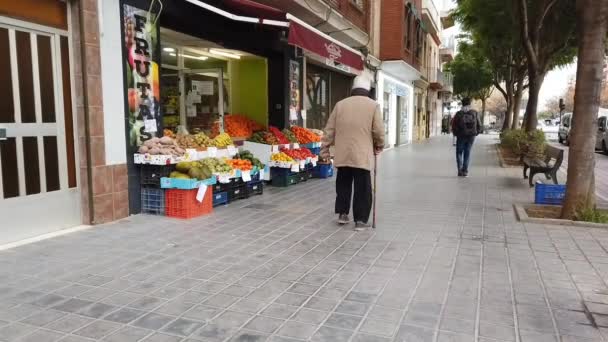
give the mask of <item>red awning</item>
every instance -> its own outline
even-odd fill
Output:
[[[361,54],[341,44],[330,38],[326,38],[323,33],[315,29],[311,29],[291,19],[289,26],[289,35],[288,40],[289,44],[294,45],[323,57],[336,63],[342,64],[362,72],[364,68],[363,58]]]
[[[270,6],[266,5],[250,0],[223,0],[221,4],[234,13],[254,17],[258,17],[262,19],[282,21],[286,21],[286,13],[280,10]]]

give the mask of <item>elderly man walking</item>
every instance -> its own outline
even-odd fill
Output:
[[[360,231],[370,227],[369,218],[373,200],[372,195],[371,172],[373,155],[382,152],[384,145],[384,126],[379,105],[373,100],[368,97],[371,85],[369,79],[363,76],[357,76],[354,82],[351,96],[337,103],[326,125],[323,140],[321,156],[324,160],[330,157],[329,147],[334,147],[334,161],[337,169],[335,213],[338,214],[338,223],[343,226],[349,222],[349,213],[352,199],[353,216],[355,223],[355,230]],[[354,186],[354,199],[353,195],[353,184]]]

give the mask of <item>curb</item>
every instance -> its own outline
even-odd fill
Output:
[[[527,223],[549,225],[569,226],[573,227],[596,228],[608,229],[608,224],[604,224],[588,222],[576,221],[559,219],[541,218],[537,218],[529,217],[525,209],[524,205],[520,204],[514,204],[513,206],[517,218],[520,222]]]

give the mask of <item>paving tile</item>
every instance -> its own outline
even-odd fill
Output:
[[[102,303],[95,303],[82,309],[78,311],[78,314],[89,317],[94,318],[98,318],[102,317],[111,312],[116,310],[117,307]]]
[[[65,334],[52,331],[48,330],[44,330],[40,329],[24,337],[19,340],[21,342],[54,342],[59,340],[66,336]]]
[[[103,318],[105,320],[118,323],[127,324],[144,315],[147,312],[128,308],[122,308],[109,314]]]
[[[354,332],[349,330],[344,330],[330,327],[322,326],[312,337],[311,341],[320,342],[346,342],[350,339]]]
[[[54,330],[61,332],[70,333],[87,325],[94,321],[93,319],[85,317],[78,315],[69,315],[61,318],[53,322],[46,325],[46,328]]]
[[[254,316],[251,314],[232,311],[226,311],[214,319],[214,323],[220,326],[230,328],[237,328],[241,326],[246,322]]]
[[[230,328],[222,327],[216,324],[211,323],[205,326],[200,329],[193,334],[192,338],[203,341],[216,342],[222,341],[233,335],[237,330],[234,328]]]
[[[300,322],[314,324],[320,324],[324,321],[328,314],[327,312],[314,310],[305,308],[301,308],[295,315],[292,319]]]
[[[317,326],[299,322],[293,321],[287,321],[285,325],[276,332],[277,335],[299,339],[306,340],[310,338],[315,331]]]
[[[104,321],[95,321],[73,333],[77,335],[94,339],[100,339],[105,336],[110,334],[119,329],[121,325],[115,323]]]
[[[256,313],[267,305],[267,303],[259,301],[243,298],[231,306],[230,309],[236,311],[250,313]]]
[[[267,341],[269,335],[263,334],[258,332],[243,330],[242,330],[238,332],[230,339],[230,342],[262,342]]]
[[[183,318],[178,318],[162,329],[163,331],[174,335],[183,336],[189,336],[198,329],[202,327],[203,323]]]
[[[244,328],[270,334],[275,332],[285,321],[284,320],[263,316],[255,316]]]
[[[291,306],[280,304],[272,304],[262,312],[262,315],[282,319],[287,319],[297,311],[298,307]]]
[[[178,342],[182,339],[179,337],[173,336],[165,334],[160,333],[156,333],[142,340],[142,342]]]
[[[175,319],[175,317],[167,316],[154,313],[149,313],[133,322],[132,324],[138,327],[153,330],[159,330],[168,323]]]
[[[2,340],[9,341],[13,341],[17,339],[31,333],[38,328],[31,326],[18,323],[14,323],[0,328],[0,341]]]
[[[103,341],[106,342],[122,342],[139,341],[150,334],[152,331],[144,329],[128,326],[126,326],[104,338]]]
[[[392,337],[395,331],[399,324],[379,320],[371,319],[367,318],[363,323],[360,330],[365,333],[383,336]]]
[[[184,317],[185,317],[200,321],[206,321],[211,319],[217,315],[222,311],[217,308],[201,305],[197,305],[185,313],[184,312]]]
[[[42,327],[63,317],[67,315],[67,313],[50,309],[38,313],[21,320],[21,323]]]
[[[336,328],[339,328],[349,330],[355,330],[359,324],[362,320],[362,317],[358,316],[347,315],[338,313],[332,313],[327,319],[324,324],[324,325]]]

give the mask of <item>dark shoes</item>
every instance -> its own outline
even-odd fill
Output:
[[[344,225],[349,223],[350,221],[349,216],[346,214],[340,214],[338,220],[338,224],[340,225]]]
[[[458,177],[466,177],[464,178],[468,177],[468,171],[459,171],[458,173]]]

